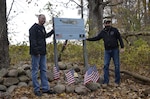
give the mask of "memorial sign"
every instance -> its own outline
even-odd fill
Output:
[[[84,20],[82,19],[64,18],[54,18],[54,23],[55,39],[58,40],[69,40],[73,39],[78,40],[83,40],[85,37],[85,32],[86,34],[84,27]]]

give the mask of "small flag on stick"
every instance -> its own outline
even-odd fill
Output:
[[[92,81],[93,77],[93,68],[91,67],[89,67],[84,76],[84,84],[88,83],[88,82]]]
[[[93,82],[97,82],[100,76],[99,77],[99,73],[96,67],[97,66],[93,66]]]
[[[91,81],[93,82],[97,82],[99,78],[99,73],[96,67],[97,66],[91,66],[93,67],[89,67],[84,76],[84,84],[85,84]]]
[[[55,81],[57,79],[59,79],[60,75],[59,71],[59,67],[58,66],[54,66],[53,69],[54,77]]]
[[[74,70],[72,69],[70,70],[66,73],[65,73],[67,80],[68,85],[69,85],[75,82],[74,75]]]

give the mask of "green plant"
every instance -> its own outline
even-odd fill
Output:
[[[13,45],[9,46],[9,52],[10,60],[10,64],[16,64],[21,61],[25,61],[30,60],[29,50],[29,46],[25,45],[27,44],[24,44],[20,45]]]
[[[122,64],[124,68],[136,69],[140,67],[138,66],[150,66],[150,45],[145,41],[141,39],[137,39],[139,40],[134,41],[132,46],[126,46],[125,44],[125,52],[121,54],[120,53],[121,66]],[[64,51],[61,56],[62,61],[71,62],[77,62],[84,63],[83,56],[83,49],[82,42],[78,41],[69,41]],[[103,64],[104,58],[103,60],[104,55],[104,51],[103,42],[101,39],[100,41],[92,42],[88,42],[87,40],[87,48],[88,64],[93,65],[99,66],[103,66],[104,62]],[[23,44],[19,45],[11,45],[9,49],[10,58],[11,60],[11,64],[15,64],[21,61],[29,61],[30,59],[29,50],[29,46],[26,45],[28,44]],[[50,62],[54,63],[54,46],[51,42],[50,44],[47,44],[47,61]],[[58,42],[57,44],[58,54],[58,56],[61,50],[63,45],[63,43],[62,42]]]
[[[150,61],[150,45],[147,45],[149,44],[145,41],[141,39],[137,39],[139,40],[134,41],[133,45],[128,47],[127,49],[126,47],[126,51],[122,54],[124,55],[121,55],[121,61],[122,59],[121,63],[128,67],[129,66],[134,69],[139,67],[140,66],[149,66],[150,62],[149,59]]]

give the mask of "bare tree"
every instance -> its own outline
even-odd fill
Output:
[[[9,67],[9,62],[10,64],[9,57],[9,44],[8,37],[7,33],[8,35],[7,30],[7,25],[6,10],[6,0],[1,0],[0,3],[0,7],[1,5],[0,10],[1,14],[0,15],[0,54],[1,52],[0,57],[0,68],[5,68]]]

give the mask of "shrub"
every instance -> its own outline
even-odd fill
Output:
[[[121,63],[128,67],[128,66],[132,66],[132,68],[138,68],[138,66],[148,66],[150,63],[150,45],[147,45],[149,44],[145,41],[141,39],[134,41],[133,45],[128,47],[127,49],[126,47],[126,51],[122,54],[124,55],[121,55],[121,61],[122,59]]]
[[[9,48],[10,64],[16,64],[21,61],[26,61],[30,60],[29,50],[29,46],[25,45],[27,44],[24,44],[20,45],[11,45]]]
[[[149,66],[150,62],[150,45],[145,41],[141,39],[134,41],[133,45],[131,46],[125,46],[125,52],[120,55],[121,61],[121,65],[125,66],[123,67],[126,68],[130,68],[134,69],[139,67],[137,66]],[[101,39],[100,41],[92,42],[87,41],[86,43],[88,60],[88,64],[93,65],[99,66],[103,66],[104,49],[103,42]],[[80,62],[84,63],[83,56],[83,49],[82,42],[80,41],[68,41],[68,43],[64,51],[61,56],[62,61],[73,62]],[[29,46],[25,45],[27,44],[24,44],[20,45],[11,45],[9,51],[10,56],[11,60],[11,64],[15,64],[21,61],[29,61],[30,59],[29,50]],[[50,62],[54,63],[54,46],[51,42],[50,44],[47,44],[47,58],[48,62]],[[62,42],[58,42],[57,45],[58,53],[58,57],[63,45],[63,43]]]

